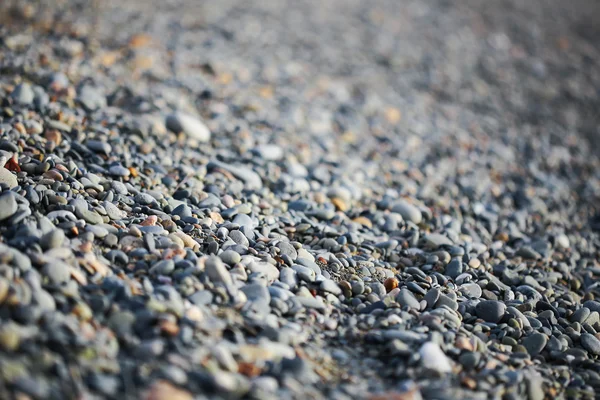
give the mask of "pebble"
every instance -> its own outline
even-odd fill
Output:
[[[400,200],[394,204],[392,208],[392,211],[397,213],[401,215],[404,220],[417,224],[421,223],[422,219],[422,214],[418,208],[412,204],[404,200]]]
[[[228,286],[232,284],[232,280],[231,276],[229,272],[219,257],[212,256],[207,259],[205,264],[206,272],[208,276],[213,282],[218,283],[222,283]]]
[[[531,356],[535,356],[541,353],[543,349],[544,349],[546,345],[548,340],[547,336],[541,333],[535,332],[530,335],[523,341],[523,345],[527,350],[527,351]]]
[[[0,221],[3,221],[11,217],[16,213],[18,209],[18,205],[16,197],[13,192],[8,192],[0,195]]]
[[[32,104],[34,100],[35,94],[32,87],[29,83],[24,82],[16,86],[11,94],[11,98],[18,104],[23,105],[27,105]]]
[[[10,189],[12,189],[18,186],[18,182],[16,176],[10,172],[10,171],[5,168],[0,167],[0,184],[6,185]]]
[[[590,353],[596,356],[600,356],[600,340],[595,336],[589,333],[581,333],[580,339],[582,347]]]
[[[60,229],[52,229],[51,231],[43,235],[40,239],[40,244],[42,248],[47,250],[59,247],[62,245],[65,239],[65,233]]]
[[[373,398],[593,398],[599,385],[600,271],[598,265],[600,218],[595,201],[600,196],[599,158],[594,152],[593,118],[580,105],[597,101],[595,90],[600,78],[575,61],[569,64],[569,79],[559,79],[569,60],[597,60],[578,36],[563,28],[558,45],[549,37],[509,29],[524,22],[540,26],[541,8],[533,2],[487,10],[474,3],[471,15],[483,14],[493,31],[481,30],[455,5],[383,2],[364,16],[359,2],[311,2],[258,8],[250,4],[241,11],[216,2],[197,28],[190,0],[180,0],[182,7],[168,7],[132,2],[125,9],[109,2],[82,8],[66,0],[49,35],[44,34],[46,8],[25,0],[0,4],[3,44],[0,92],[0,358],[3,398],[70,398],[74,389],[80,397],[169,399],[216,398]],[[582,7],[557,15],[556,26],[572,26]],[[395,29],[398,14],[411,23],[406,29]],[[536,52],[521,50],[522,44],[534,41]],[[510,98],[509,106],[501,92],[527,94]],[[373,44],[362,40],[377,31]]]
[[[211,132],[199,118],[180,112],[177,112],[170,114],[166,117],[166,127],[174,133],[178,133],[182,132],[189,137],[200,142],[208,142],[211,137]]]
[[[419,348],[419,353],[421,360],[421,362],[425,368],[435,371],[442,374],[452,372],[452,366],[450,361],[448,358],[436,343],[432,342],[426,342]]]
[[[478,317],[488,322],[498,323],[503,317],[506,311],[506,305],[498,301],[492,300],[483,300],[478,303],[475,309],[475,311]]]

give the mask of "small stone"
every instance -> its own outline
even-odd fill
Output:
[[[385,288],[388,293],[392,290],[398,287],[399,283],[397,279],[392,277],[393,278],[387,278],[383,283]]]
[[[173,132],[178,134],[182,132],[189,137],[199,141],[200,142],[209,142],[211,135],[211,133],[204,123],[200,119],[190,115],[179,112],[175,112],[175,113],[168,115],[166,119],[166,127]]]

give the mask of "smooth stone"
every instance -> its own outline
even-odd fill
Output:
[[[149,271],[151,275],[167,275],[171,274],[174,270],[175,268],[175,264],[173,260],[161,260],[152,266]]]
[[[47,277],[51,284],[59,285],[66,282],[70,280],[71,273],[70,266],[62,262],[57,260],[53,260],[45,265],[42,270],[43,275]]]
[[[102,92],[97,88],[90,85],[84,85],[80,87],[77,99],[87,111],[94,111],[98,109],[106,107],[106,98]]]
[[[411,204],[404,200],[400,200],[394,204],[391,211],[400,214],[404,220],[412,222],[418,225],[422,220],[422,214],[420,210],[415,206]]]
[[[485,300],[478,303],[475,308],[476,316],[488,322],[497,323],[502,319],[506,311],[506,305],[498,301],[492,300]]]
[[[435,371],[439,373],[448,373],[452,371],[452,366],[450,360],[436,343],[432,342],[425,342],[419,350],[420,359],[422,364],[424,368]]]
[[[199,290],[188,298],[192,303],[198,306],[202,306],[211,304],[213,300],[214,296],[209,290]]]
[[[87,140],[85,143],[88,148],[93,151],[97,153],[103,153],[107,155],[111,153],[112,151],[112,146],[108,143],[103,141],[97,140]]]
[[[14,215],[18,210],[17,195],[13,192],[8,192],[0,195],[0,221],[6,220]]]
[[[131,173],[130,170],[120,165],[115,165],[110,167],[108,173],[114,176],[125,177],[130,176]]]
[[[582,333],[580,337],[580,341],[583,348],[592,354],[600,357],[600,340],[593,335],[589,333]]]
[[[224,163],[224,162],[213,160],[208,163],[207,168],[208,170],[212,170],[218,168],[225,170],[229,172],[244,183],[246,188],[250,190],[257,190],[263,187],[262,179],[259,174],[255,172],[248,166],[236,166]]]
[[[528,353],[532,356],[536,356],[542,352],[546,345],[548,340],[547,336],[543,334],[538,332],[534,332],[526,338],[524,339],[522,344],[526,348]]]
[[[432,288],[434,289],[430,289],[424,297],[425,302],[426,301],[427,305],[429,308],[433,308],[437,302],[441,295],[441,291],[437,288]]]
[[[59,247],[63,244],[65,237],[64,231],[61,229],[54,229],[49,232],[43,235],[40,239],[40,244],[42,248],[46,250],[55,248]]]
[[[293,264],[292,268],[296,273],[299,278],[306,282],[314,282],[316,278],[316,276],[315,272],[311,269],[307,267],[297,264]]]
[[[320,297],[310,297],[296,296],[295,298],[303,307],[312,309],[321,310],[325,310],[325,305]]]
[[[166,128],[177,134],[182,132],[189,137],[200,142],[208,142],[211,137],[211,132],[201,119],[191,115],[180,112],[176,112],[166,116]]]
[[[250,244],[248,239],[241,231],[237,230],[232,230],[234,231],[229,232],[229,238],[235,242],[237,244],[245,247],[249,247]]]
[[[445,294],[441,294],[437,302],[436,303],[434,308],[439,308],[443,306],[447,306],[449,308],[453,310],[458,310],[458,303]]]
[[[233,223],[240,225],[242,227],[247,227],[251,229],[255,228],[254,227],[254,223],[251,217],[245,214],[239,214],[237,215],[236,215],[233,221]]]
[[[583,306],[591,310],[591,311],[595,311],[600,313],[600,302],[592,300],[587,300],[589,301],[584,302]]]
[[[566,234],[559,234],[555,239],[555,244],[557,248],[562,249],[568,249],[570,246],[570,241]]]
[[[271,296],[269,290],[264,286],[260,284],[256,283],[252,283],[244,286],[240,289],[247,297],[249,301],[256,303],[266,308],[267,308],[271,300]]]
[[[293,245],[292,245],[288,242],[280,242],[276,245],[280,250],[280,254],[284,254],[289,256],[292,260],[296,260],[298,256],[298,254],[296,250]]]
[[[284,156],[284,150],[280,146],[273,144],[261,144],[254,148],[252,151],[260,157],[266,160],[271,161],[276,161],[281,160]]]
[[[333,281],[329,279],[326,279],[320,282],[320,289],[326,292],[327,292],[331,293],[335,295],[340,295],[342,292],[341,288]]]
[[[18,184],[17,177],[10,171],[3,167],[0,167],[0,184],[3,184],[9,187],[10,189],[14,188],[19,185]]]
[[[570,320],[573,322],[583,323],[588,318],[591,313],[590,309],[586,307],[582,307],[574,312],[571,316]]]
[[[515,255],[521,257],[525,259],[537,259],[541,258],[541,255],[532,248],[528,246],[523,246],[516,251]]]
[[[219,254],[219,256],[223,262],[229,265],[234,265],[240,262],[241,260],[241,255],[238,253],[232,250],[226,250]]]
[[[480,286],[478,284],[474,283],[468,283],[461,285],[459,288],[460,292],[464,294],[466,297],[475,298],[480,298],[482,294],[482,290]]]
[[[97,224],[102,224],[104,221],[102,217],[98,214],[95,212],[85,209],[80,208],[76,208],[75,213],[77,217],[82,219],[86,221],[87,223],[96,225]]]
[[[402,306],[406,306],[415,309],[420,309],[420,303],[416,298],[412,292],[407,289],[403,288],[396,297],[396,301]]]
[[[424,248],[429,249],[435,250],[441,246],[450,246],[454,243],[446,236],[441,234],[434,233],[424,236],[422,240]]]
[[[184,217],[192,217],[192,211],[190,207],[186,204],[180,204],[180,205],[173,209],[171,213],[173,215],[177,215],[183,218]]]
[[[279,278],[280,273],[278,269],[274,265],[264,262],[252,262],[248,267],[251,272],[255,272],[264,274],[269,282],[272,282]]]
[[[449,276],[450,278],[455,279],[463,272],[463,266],[461,260],[455,258],[450,261],[446,267],[445,271],[445,275]]]
[[[205,271],[212,282],[223,283],[227,286],[232,285],[232,279],[230,273],[221,259],[215,256],[209,256],[205,263]]]
[[[17,104],[26,105],[33,103],[35,97],[35,93],[32,87],[29,83],[23,82],[16,86],[10,95],[10,96]]]

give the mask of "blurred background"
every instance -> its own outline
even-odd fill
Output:
[[[366,90],[386,104],[403,105],[432,103],[434,107],[460,108],[478,116],[507,120],[513,126],[528,126],[527,130],[561,140],[570,135],[583,136],[598,146],[600,114],[600,23],[600,3],[592,0],[563,1],[559,0],[461,0],[457,1],[383,0],[368,1],[348,0],[239,1],[151,0],[140,1],[90,0],[86,1],[66,0],[41,1],[5,0],[1,2],[3,23],[50,34],[66,34],[79,42],[83,51],[100,51],[106,66],[126,60],[130,68],[126,73],[112,72],[118,81],[131,76],[152,81],[166,81],[185,92],[197,94],[214,84],[208,76],[242,81],[260,69],[267,82],[279,67],[293,72],[301,70],[314,77],[341,78],[349,91],[360,97]]]

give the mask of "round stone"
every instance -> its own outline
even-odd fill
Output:
[[[478,303],[475,309],[476,315],[480,318],[488,322],[498,323],[503,317],[505,313],[506,309],[506,305],[501,302],[493,300],[485,300]]]

